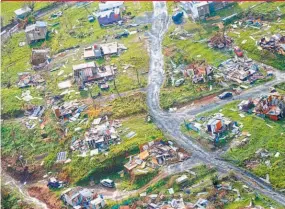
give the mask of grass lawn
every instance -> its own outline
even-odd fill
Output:
[[[13,2],[9,1],[11,2],[1,2],[1,16],[3,23],[0,23],[4,26],[10,23],[11,21],[15,16],[15,15],[14,11],[21,8],[26,5],[28,5],[27,3],[22,1]],[[34,12],[35,11],[41,9],[53,3],[51,2],[35,2]]]
[[[270,160],[272,166],[268,167],[265,165],[265,159],[261,159],[257,166],[251,170],[255,174],[261,177],[265,178],[265,174],[269,174],[271,183],[274,188],[284,188],[285,178],[283,174],[285,171],[285,166],[283,158],[285,153],[284,132],[285,134],[285,119],[277,122],[267,119],[263,119],[252,114],[243,114],[247,117],[242,118],[238,115],[241,113],[237,110],[237,104],[240,102],[235,102],[224,106],[220,112],[224,114],[227,117],[243,125],[242,132],[248,132],[251,134],[249,143],[241,147],[233,148],[227,151],[227,152],[224,156],[225,159],[232,161],[236,163],[240,166],[245,167],[248,160],[252,160],[256,159],[255,153],[260,147],[267,150],[274,155],[266,159],[266,160]],[[206,115],[210,115],[219,111],[215,110],[216,111],[207,112]],[[276,158],[274,156],[276,152],[280,152],[280,157]]]
[[[112,113],[112,117],[115,118],[119,118],[128,117],[132,115],[143,113],[146,113],[147,111],[146,100],[146,95],[143,93],[136,93],[136,94],[119,98],[117,98],[110,103],[110,105]]]
[[[10,157],[20,153],[24,156],[24,159],[27,159],[29,163],[34,162],[34,158],[35,156],[50,152],[56,150],[59,143],[59,139],[61,138],[61,133],[56,123],[55,118],[51,116],[51,111],[46,111],[44,117],[47,121],[47,123],[42,130],[37,120],[32,121],[37,124],[34,129],[27,129],[23,121],[15,119],[11,121],[7,120],[2,123],[1,130],[2,139],[1,148],[2,154],[5,159],[6,156]],[[48,138],[44,139],[43,134],[47,134]],[[12,135],[13,131],[15,134],[14,138]]]
[[[170,86],[172,87],[165,87],[161,89],[160,94],[160,104],[162,108],[167,109],[171,107],[173,107],[183,105],[200,98],[210,95],[215,94],[222,91],[223,89],[222,87],[213,82],[204,83],[198,84],[192,84],[191,80],[186,80],[182,86],[178,87]],[[210,92],[210,87],[212,84],[212,89]]]

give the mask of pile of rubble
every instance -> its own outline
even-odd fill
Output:
[[[231,40],[231,38],[227,36],[222,33],[218,33],[216,34],[211,38],[210,39],[208,42],[208,46],[212,48],[219,48],[217,49],[230,48],[232,46],[233,40],[232,38]]]
[[[61,193],[61,199],[64,203],[66,205],[69,207],[76,208],[95,208],[95,209],[99,208],[103,208],[105,205],[105,201],[102,195],[97,194],[94,190],[80,187],[76,187],[74,188],[70,188],[66,190]]]
[[[58,105],[54,105],[52,108],[57,118],[61,120],[61,122],[69,121],[71,122],[76,121],[79,117],[81,113],[87,106],[87,105],[82,104],[76,100],[72,101],[62,103],[64,104]]]
[[[81,151],[81,152],[84,156],[89,149],[90,151],[90,155],[92,156],[98,154],[98,153],[106,151],[112,143],[113,144],[120,143],[121,140],[118,133],[116,129],[120,127],[121,125],[120,121],[116,120],[109,121],[107,116],[104,117],[95,119],[94,119],[89,130],[85,132],[84,137],[83,139],[79,139],[75,140],[72,141],[71,149],[73,150],[77,150]]]
[[[272,120],[274,120],[276,121],[282,118],[284,118],[285,114],[285,96],[280,95],[276,94],[277,95],[270,95],[267,97],[262,97],[258,103],[257,104],[253,112],[254,112],[258,115],[263,117],[266,116]]]
[[[211,80],[211,75],[213,75],[214,68],[206,63],[205,61],[196,61],[191,64],[187,66],[187,67],[184,71],[184,73],[183,73],[185,77],[191,77],[193,83],[207,82],[205,81],[210,80]]]
[[[45,80],[41,77],[42,76],[38,74],[32,75],[31,73],[27,72],[22,72],[24,73],[18,73],[19,78],[18,85],[19,88],[23,88],[31,86],[36,86],[40,84],[44,83]]]
[[[160,140],[156,140],[143,145],[140,148],[141,152],[137,155],[133,156],[130,156],[129,162],[124,165],[125,168],[128,173],[134,173],[132,174],[141,173],[147,173],[149,169],[156,169],[161,166],[166,164],[173,163],[185,160],[190,157],[184,150],[178,147],[175,147],[173,143],[171,141],[165,142]]]
[[[50,49],[32,49],[32,53],[31,60],[32,67],[35,71],[36,70],[42,69],[47,67],[51,60],[50,55]]]
[[[260,98],[245,100],[241,102],[238,106],[239,110],[250,113],[252,112],[256,114],[261,117],[267,117],[272,120],[276,121],[281,119],[284,118],[285,114],[285,96],[277,94],[272,94],[272,95],[260,97]]]
[[[245,57],[241,58],[237,57],[236,58],[230,59],[220,64],[218,70],[224,75],[225,79],[236,82],[240,84],[246,82],[250,84],[252,84],[257,80],[263,79],[266,77],[260,72],[259,71],[260,66],[251,59]]]
[[[259,41],[259,45],[261,48],[262,49],[267,50],[273,53],[277,53],[281,55],[285,55],[285,36],[284,36],[280,34],[275,34],[270,38],[264,37]]]

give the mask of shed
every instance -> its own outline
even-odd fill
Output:
[[[31,12],[31,9],[28,7],[25,7],[18,9],[13,12],[15,13],[17,18],[19,19],[23,19],[28,16]]]

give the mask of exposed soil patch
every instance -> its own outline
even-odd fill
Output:
[[[43,175],[45,175],[45,171],[42,166],[38,165],[40,164],[28,165],[23,164],[15,157],[7,157],[2,156],[1,163],[2,169],[5,171],[15,179],[23,183],[24,182],[31,183],[32,181],[34,182],[42,179]]]
[[[59,209],[64,208],[62,205],[62,203],[56,195],[51,192],[50,191],[47,186],[40,186],[36,185],[38,186],[33,186],[29,188],[28,187],[28,191],[30,195],[31,196],[38,199],[43,202],[47,205],[49,209]]]

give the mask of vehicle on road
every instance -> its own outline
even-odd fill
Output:
[[[101,184],[106,187],[110,188],[114,188],[115,186],[115,184],[113,180],[108,179],[104,179],[100,181]]]
[[[223,93],[218,96],[220,99],[224,99],[231,98],[233,96],[232,92],[225,92]]]

